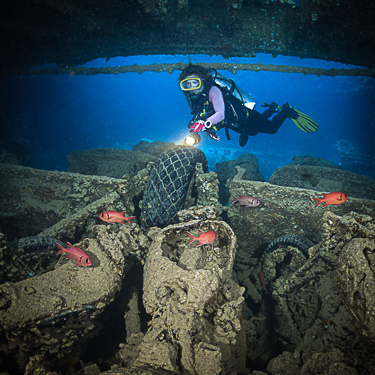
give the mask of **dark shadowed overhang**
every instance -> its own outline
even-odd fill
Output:
[[[275,55],[287,55],[341,62],[371,68],[375,66],[375,29],[374,24],[375,0],[285,0],[281,1],[255,0],[108,0],[6,0],[0,13],[1,45],[1,69],[11,69],[49,63],[55,63],[63,67],[79,65],[96,58],[110,58],[118,56],[164,54],[217,54],[225,57],[242,56],[253,56],[258,53],[269,53]]]

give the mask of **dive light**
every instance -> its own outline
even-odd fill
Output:
[[[197,133],[191,133],[186,137],[184,141],[185,145],[189,146],[193,146],[198,144],[201,140],[201,136]]]

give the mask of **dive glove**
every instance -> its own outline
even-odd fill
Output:
[[[220,141],[220,139],[218,135],[210,128],[212,128],[212,124],[210,120],[206,121],[200,120],[196,122],[190,127],[190,132],[192,132],[196,133],[200,131],[206,131],[207,135],[208,136],[212,139],[216,141]]]
[[[201,120],[200,120],[196,122],[195,122],[190,129],[190,131],[194,131],[192,132],[196,133],[200,131],[204,131],[205,129],[205,121]]]
[[[206,121],[200,120],[196,122],[191,126],[190,131],[195,132],[195,133],[200,131],[204,131],[212,127],[212,125],[211,121]]]

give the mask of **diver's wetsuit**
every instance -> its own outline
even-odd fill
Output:
[[[248,136],[253,136],[259,133],[272,134],[276,133],[287,117],[288,111],[284,109],[270,120],[268,119],[276,112],[277,104],[272,102],[270,106],[265,112],[261,113],[247,108],[239,101],[235,102],[224,101],[223,95],[219,87],[214,84],[205,89],[196,100],[192,100],[187,97],[191,112],[195,117],[191,120],[191,124],[200,119],[205,120],[209,119],[213,126],[213,130],[218,130],[222,128],[226,128],[226,137],[230,139],[227,128],[241,134],[239,141],[240,146],[244,147],[248,140]],[[223,109],[225,106],[225,118]]]
[[[287,111],[283,111],[274,116],[270,121],[269,118],[275,113],[275,109],[272,106],[262,113],[260,113],[254,110],[249,110],[249,117],[244,120],[244,132],[248,135],[252,136],[258,133],[275,134],[281,126],[287,117]]]
[[[223,122],[225,118],[225,105],[222,93],[220,89],[217,86],[213,85],[207,90],[206,90],[201,94],[193,101],[189,93],[186,95],[191,112],[195,116],[190,122],[192,123],[200,119],[206,121],[210,121],[212,125],[216,125]]]

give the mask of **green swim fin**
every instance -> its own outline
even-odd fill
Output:
[[[292,108],[290,108],[290,115],[288,115],[288,118],[293,121],[293,122],[296,126],[302,130],[307,133],[312,133],[317,131],[319,127],[319,126],[312,118],[296,109]]]
[[[292,107],[286,102],[282,107],[277,104],[276,111],[279,112],[285,110],[289,111],[287,117],[292,120],[295,125],[302,130],[307,133],[312,133],[318,130],[319,126],[312,118],[296,109]],[[276,105],[276,103],[272,103],[270,104],[264,103],[263,107],[271,107],[272,104]]]

